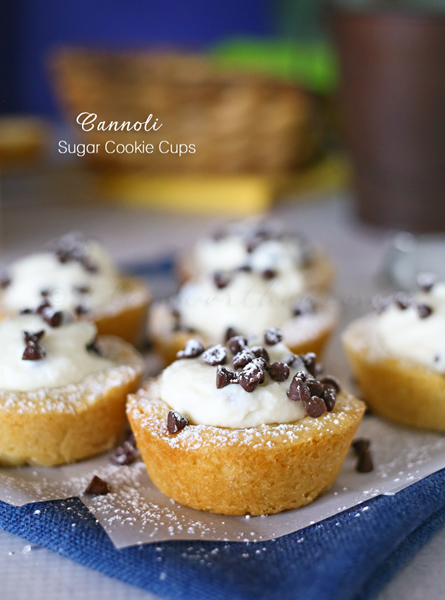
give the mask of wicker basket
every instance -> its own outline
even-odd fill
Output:
[[[99,121],[143,121],[152,113],[163,125],[157,132],[91,131],[78,136],[82,142],[101,144],[99,153],[88,156],[99,168],[184,173],[281,173],[291,171],[312,157],[318,148],[320,136],[315,102],[308,94],[295,86],[265,76],[220,70],[204,55],[145,52],[122,52],[116,53],[78,49],[63,49],[51,61],[57,95],[70,121],[74,122],[77,115],[84,111],[97,113]],[[105,142],[110,139],[123,144],[143,141],[155,145],[153,154],[108,154],[103,150]],[[163,139],[172,144],[195,144],[195,154],[159,153],[158,146]]]

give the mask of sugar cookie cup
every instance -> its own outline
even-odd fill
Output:
[[[162,377],[148,382],[135,394],[128,396],[127,414],[149,475],[156,486],[166,495],[180,503],[193,508],[220,514],[235,515],[267,515],[306,505],[331,487],[337,476],[364,412],[364,404],[349,394],[341,392],[337,395],[335,405],[324,405],[325,400],[317,398],[316,413],[309,394],[308,404],[293,402],[300,412],[295,414],[300,418],[284,423],[265,423],[242,427],[215,426],[196,422],[196,408],[200,410],[208,403],[218,416],[213,418],[231,418],[218,413],[225,400],[219,400],[213,391],[194,404],[186,405],[195,389],[210,390],[209,386],[203,382],[191,388],[185,384],[178,366],[175,362],[170,368],[178,372],[178,388],[174,398],[180,403],[185,402],[180,413],[164,399]],[[247,424],[250,419],[263,419],[268,394],[276,395],[275,408],[292,419],[288,411],[293,411],[286,389],[299,377],[310,386],[320,386],[307,374],[301,375],[302,364],[297,356],[297,364],[285,383],[270,382],[272,370],[270,366],[263,381],[249,394],[232,383],[215,392],[223,394],[230,386],[237,395],[230,403],[235,413],[237,402],[258,402],[263,408],[262,415],[249,412],[248,403],[242,417]],[[194,382],[201,372],[200,358],[190,360]],[[242,378],[245,369],[256,369],[251,363],[242,370],[228,376]],[[204,375],[213,381],[214,372]],[[246,387],[252,384],[248,378]]]

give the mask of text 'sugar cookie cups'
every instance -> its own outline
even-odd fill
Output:
[[[143,371],[143,360],[135,349],[120,338],[108,336],[98,338],[95,324],[83,322],[66,322],[67,316],[59,312],[51,313],[47,310],[45,314],[26,314],[0,321],[0,465],[22,465],[26,464],[50,466],[77,461],[113,447],[122,435],[126,425],[125,404],[127,394],[138,389]]]
[[[166,495],[187,506],[216,513],[239,515],[271,514],[308,504],[333,484],[364,412],[364,404],[341,390],[338,382],[330,376],[323,376],[314,354],[296,356],[281,342],[282,334],[272,327],[266,331],[262,345],[239,336],[231,337],[226,346],[217,345],[205,350],[199,341],[190,339],[176,361],[156,379],[149,381],[141,390],[128,398],[127,414],[148,472],[153,481]]]
[[[344,346],[353,371],[362,391],[364,398],[373,410],[390,419],[408,425],[445,431],[445,283],[434,283],[434,278],[426,274],[419,277],[420,293],[412,297],[400,293],[379,301],[376,314],[370,315],[351,324],[345,332],[343,338]]]
[[[69,311],[80,320],[94,321],[100,334],[116,335],[134,344],[138,343],[144,331],[150,296],[146,285],[137,279],[120,275],[110,257],[101,244],[77,233],[67,235],[50,243],[45,251],[29,255],[11,264],[1,282],[0,297],[0,316],[12,316],[25,309],[34,308],[47,304],[57,310]]]

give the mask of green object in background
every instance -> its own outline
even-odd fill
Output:
[[[332,48],[328,43],[321,41],[258,40],[247,38],[242,38],[225,41],[215,46],[210,50],[210,54],[222,68],[227,68],[260,72],[269,74],[290,81],[297,82],[311,91],[325,95],[330,94],[335,91],[338,81],[338,71],[336,57]]]

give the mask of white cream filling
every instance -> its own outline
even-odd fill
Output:
[[[426,318],[421,319],[415,305],[403,310],[394,305],[390,307],[377,317],[377,333],[379,341],[387,353],[394,357],[412,360],[437,371],[445,373],[445,283],[435,285],[430,293],[415,295],[415,301],[424,303],[432,308],[432,314]]]
[[[23,315],[14,318],[6,319],[0,322],[0,389],[15,391],[29,391],[45,388],[52,388],[78,382],[91,373],[108,369],[116,365],[111,361],[101,357],[86,349],[87,344],[91,343],[97,333],[97,329],[94,324],[83,322],[76,322],[55,328],[51,328],[39,315]],[[44,358],[35,361],[22,359],[26,345],[23,338],[23,331],[36,333],[42,330],[46,332],[39,342],[46,354]]]
[[[88,272],[78,261],[70,261],[62,264],[54,253],[50,252],[37,253],[23,258],[13,263],[7,271],[12,283],[0,294],[1,305],[8,311],[19,311],[25,308],[36,308],[42,301],[41,291],[50,290],[49,300],[56,310],[73,310],[76,306],[81,305],[90,311],[110,303],[119,291],[119,280],[118,273],[110,257],[102,245],[95,241],[85,241],[86,255],[91,263],[97,267],[97,272]],[[79,288],[88,287],[88,293],[80,293]]]
[[[294,422],[305,417],[304,403],[289,400],[287,392],[293,377],[298,372],[305,369],[298,360],[295,367],[290,369],[289,378],[283,382],[273,382],[267,374],[265,383],[260,385],[252,392],[247,392],[238,384],[230,384],[220,389],[216,389],[216,376],[217,368],[206,364],[201,357],[194,359],[183,359],[175,362],[165,369],[160,378],[160,398],[172,409],[187,417],[194,424],[234,428],[256,427],[265,424]],[[285,360],[292,353],[281,343],[271,347],[266,346],[272,362]],[[232,369],[231,363],[232,355],[228,350],[227,368]]]
[[[211,277],[205,277],[196,282],[189,283],[183,286],[178,295],[178,305],[181,315],[181,324],[192,328],[203,335],[210,343],[221,342],[228,328],[232,327],[240,333],[246,335],[251,334],[261,336],[265,329],[270,326],[279,327],[291,317],[291,304],[293,297],[284,298],[276,292],[277,283],[275,279],[267,280],[256,274],[250,273],[237,273],[226,287],[218,290]]]

